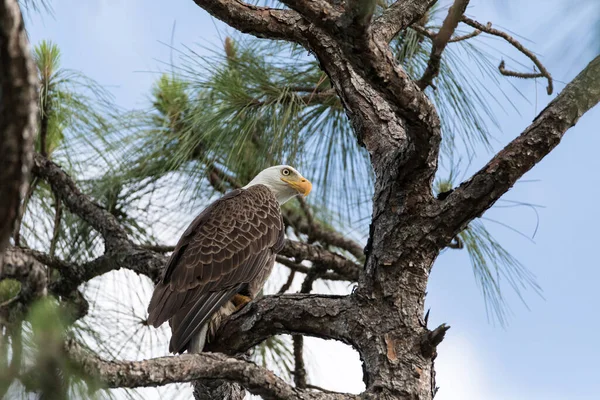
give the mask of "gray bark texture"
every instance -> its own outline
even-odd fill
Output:
[[[27,188],[33,141],[37,103],[36,96],[37,77],[30,51],[19,7],[16,0],[0,0],[0,7],[0,271],[2,267],[1,256],[13,231],[15,222],[19,213],[20,204]]]
[[[238,0],[194,0],[197,5],[238,30],[265,38],[286,40],[300,44],[315,55],[344,106],[360,144],[368,150],[376,177],[369,239],[363,255],[359,246],[341,235],[289,216],[285,217],[319,243],[342,247],[363,265],[310,243],[287,242],[279,261],[293,269],[307,274],[306,291],[318,276],[359,283],[352,295],[336,296],[303,293],[267,296],[252,302],[225,321],[208,353],[134,361],[106,361],[69,339],[64,350],[86,371],[97,375],[110,387],[136,387],[195,381],[195,397],[240,399],[246,390],[267,399],[325,399],[432,400],[436,390],[434,364],[436,349],[449,327],[445,324],[430,330],[423,312],[428,278],[436,257],[468,223],[491,207],[516,181],[549,153],[580,117],[600,101],[600,57],[595,58],[535,119],[530,126],[490,160],[488,164],[442,199],[434,198],[431,187],[436,170],[441,135],[438,113],[422,89],[433,83],[439,71],[439,60],[469,2],[456,0],[435,43],[429,67],[421,80],[414,82],[394,59],[388,44],[395,35],[423,17],[435,1],[405,0],[396,2],[375,19],[373,2],[347,1],[347,5],[323,0],[282,0],[290,9],[274,9],[254,6]],[[36,177],[47,181],[64,206],[72,213],[87,221],[104,239],[106,254],[84,265],[75,265],[38,251],[11,248],[12,265],[25,264],[28,271],[38,270],[29,260],[34,259],[56,271],[48,283],[34,273],[18,273],[16,268],[7,269],[0,278],[15,277],[33,288],[45,287],[64,301],[79,301],[82,316],[87,308],[76,287],[95,276],[123,267],[157,280],[164,265],[167,247],[137,247],[115,217],[78,190],[75,182],[57,165],[36,153],[33,170]],[[341,341],[357,349],[362,360],[366,390],[360,395],[328,392],[310,386],[300,376],[298,388],[285,382],[269,371],[238,357],[262,341],[276,334],[305,335]],[[25,124],[23,118],[20,130],[13,130],[14,154],[20,154]],[[313,261],[311,269],[298,263],[299,259]],[[297,342],[297,357],[301,357],[301,341]],[[13,211],[19,200],[12,200]],[[21,189],[15,183],[13,193]]]

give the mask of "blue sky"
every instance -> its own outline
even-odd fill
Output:
[[[445,251],[436,263],[429,286],[427,304],[431,309],[431,324],[448,323],[453,327],[439,349],[438,368],[439,400],[466,399],[567,399],[580,400],[597,398],[600,388],[598,360],[600,356],[597,333],[600,328],[598,317],[600,270],[596,255],[600,215],[598,211],[600,159],[597,155],[600,147],[600,106],[586,115],[567,135],[559,147],[530,172],[504,198],[544,205],[538,211],[540,219],[534,243],[499,225],[488,225],[500,242],[538,277],[545,300],[532,293],[525,295],[529,310],[507,291],[512,313],[507,328],[488,323],[482,298],[474,281],[468,257],[464,252]],[[48,38],[58,44],[62,51],[64,66],[84,73],[112,91],[119,105],[129,108],[145,106],[150,86],[160,71],[167,70],[171,52],[167,44],[172,40],[175,46],[200,44],[217,46],[229,30],[189,0],[174,1],[106,0],[86,1],[64,0],[53,4],[54,16],[30,14],[28,28],[32,43]],[[556,80],[556,94],[596,55],[588,44],[589,24],[595,22],[593,13],[568,14],[563,1],[531,0],[527,2],[473,0],[468,12],[482,22],[493,21],[494,25],[528,38],[524,43],[539,55]],[[316,383],[340,390],[360,390],[360,368],[353,353],[342,347],[316,342],[311,350]],[[512,80],[528,100],[513,97],[519,112],[501,110],[489,99],[492,108],[496,107],[501,127],[493,132],[498,140],[493,146],[496,151],[521,132],[552,97],[545,95],[545,82]],[[531,235],[536,227],[536,215],[528,208],[493,210],[486,215]],[[492,155],[481,151],[477,156],[468,172],[476,171]],[[328,362],[334,362],[337,368],[322,368]],[[567,47],[564,40],[567,33],[572,40]],[[328,376],[324,371],[337,370]],[[501,47],[514,56],[510,49]]]

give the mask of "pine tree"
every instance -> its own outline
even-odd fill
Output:
[[[38,71],[37,105],[32,175],[19,207],[12,206],[16,221],[0,273],[0,393],[14,396],[35,392],[52,399],[115,396],[142,397],[147,394],[136,387],[159,386],[162,398],[190,397],[192,380],[196,398],[242,398],[247,390],[268,399],[329,399],[356,398],[316,388],[305,368],[303,335],[341,340],[358,350],[364,363],[365,398],[390,399],[404,398],[431,399],[436,392],[434,364],[436,349],[448,327],[429,328],[423,307],[427,278],[440,251],[467,251],[490,317],[504,325],[508,318],[504,290],[511,289],[524,301],[524,290],[541,291],[533,276],[491,234],[486,225],[497,222],[481,215],[494,204],[536,206],[500,197],[527,171],[551,151],[569,127],[600,100],[600,58],[596,58],[538,117],[535,123],[467,181],[461,173],[474,153],[490,149],[490,128],[501,126],[488,104],[489,83],[515,77],[545,79],[550,94],[554,81],[535,55],[508,34],[464,16],[468,1],[457,0],[447,9],[420,0],[397,3],[286,0],[267,7],[290,7],[268,11],[239,2],[209,0],[195,3],[238,30],[260,37],[230,36],[206,58],[189,48],[178,51],[178,61],[156,80],[146,109],[124,111],[115,106],[109,93],[83,74],[63,68],[57,45],[42,41],[29,56]],[[315,191],[308,200],[298,199],[283,207],[287,239],[265,293],[278,295],[258,299],[225,323],[210,350],[220,353],[163,358],[169,336],[168,326],[157,330],[146,324],[146,305],[173,243],[162,242],[178,236],[200,209],[225,192],[241,186],[266,166],[291,163],[313,180]],[[522,73],[494,65],[494,56],[475,39],[485,36],[501,37],[531,60],[538,72]],[[25,2],[21,6],[41,11],[48,5]],[[475,75],[467,58],[480,69]],[[516,93],[501,93],[508,99]]]

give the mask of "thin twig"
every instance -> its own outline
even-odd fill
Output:
[[[279,98],[274,98],[263,100],[256,98],[251,99],[247,105],[251,107],[258,107],[271,104],[283,104],[290,103],[294,101],[299,101],[305,105],[316,104],[322,104],[336,97],[336,93],[333,87],[325,90],[312,92],[307,95],[298,95],[293,93],[285,97],[283,100]]]
[[[491,23],[488,22],[487,26],[465,16],[460,20],[468,25],[469,25],[486,33],[503,38],[505,40],[518,50],[529,58],[535,65],[540,72],[540,74],[522,74],[511,71],[504,70],[504,61],[502,61],[499,67],[500,72],[504,75],[525,78],[529,78],[546,77],[548,81],[547,92],[550,95],[553,91],[553,81],[551,75],[535,55],[531,51],[527,49],[519,42],[511,36],[506,33],[491,27]]]
[[[481,34],[481,30],[477,29],[474,30],[474,31],[468,34],[457,36],[454,37],[449,40],[449,43],[455,43],[461,41],[470,39],[477,36]]]
[[[436,36],[435,32],[431,31],[420,25],[415,23],[409,27],[416,31],[422,35],[432,39]]]
[[[502,60],[498,68],[500,73],[505,76],[509,76],[514,77],[528,79],[545,77],[545,75],[541,73],[523,73],[506,69],[504,60]]]
[[[417,81],[417,85],[423,90],[431,84],[433,80],[439,73],[442,53],[449,42],[464,13],[469,2],[469,0],[455,0],[453,5],[449,8],[447,17],[446,17],[440,30],[433,38],[433,42],[430,57],[426,69],[421,78]]]
[[[319,223],[315,222],[311,226],[305,221],[301,214],[290,210],[282,210],[285,224],[291,226],[296,230],[304,234],[309,235],[309,231],[311,237],[325,245],[336,247],[347,251],[351,254],[360,262],[364,261],[364,254],[363,247],[355,241],[346,237],[342,234],[329,228],[324,226]]]
[[[455,36],[450,39],[447,43],[454,43],[470,39],[477,36],[481,34],[481,30],[475,29],[474,31],[468,34]],[[432,39],[436,36],[435,32],[429,30],[423,26],[416,23],[410,26],[411,28],[420,34],[429,38]]]
[[[286,291],[290,289],[291,285],[293,282],[296,272],[296,271],[292,269],[290,272],[286,281],[281,287],[278,291],[277,294],[282,294],[286,292]]]
[[[40,112],[40,154],[45,157],[48,157],[48,131],[51,108],[50,103],[48,100],[48,94],[50,87],[47,81],[48,77],[44,77],[43,81],[41,83],[43,93],[41,95],[42,99],[42,106]]]
[[[58,240],[60,233],[60,226],[62,215],[62,203],[59,197],[55,195],[55,215],[54,222],[53,233],[50,245],[49,252],[50,257],[54,257]]]

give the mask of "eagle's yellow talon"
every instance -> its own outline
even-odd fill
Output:
[[[244,295],[238,294],[237,294],[232,298],[232,302],[236,307],[235,311],[237,311],[244,307],[247,304],[252,300],[250,297]]]

